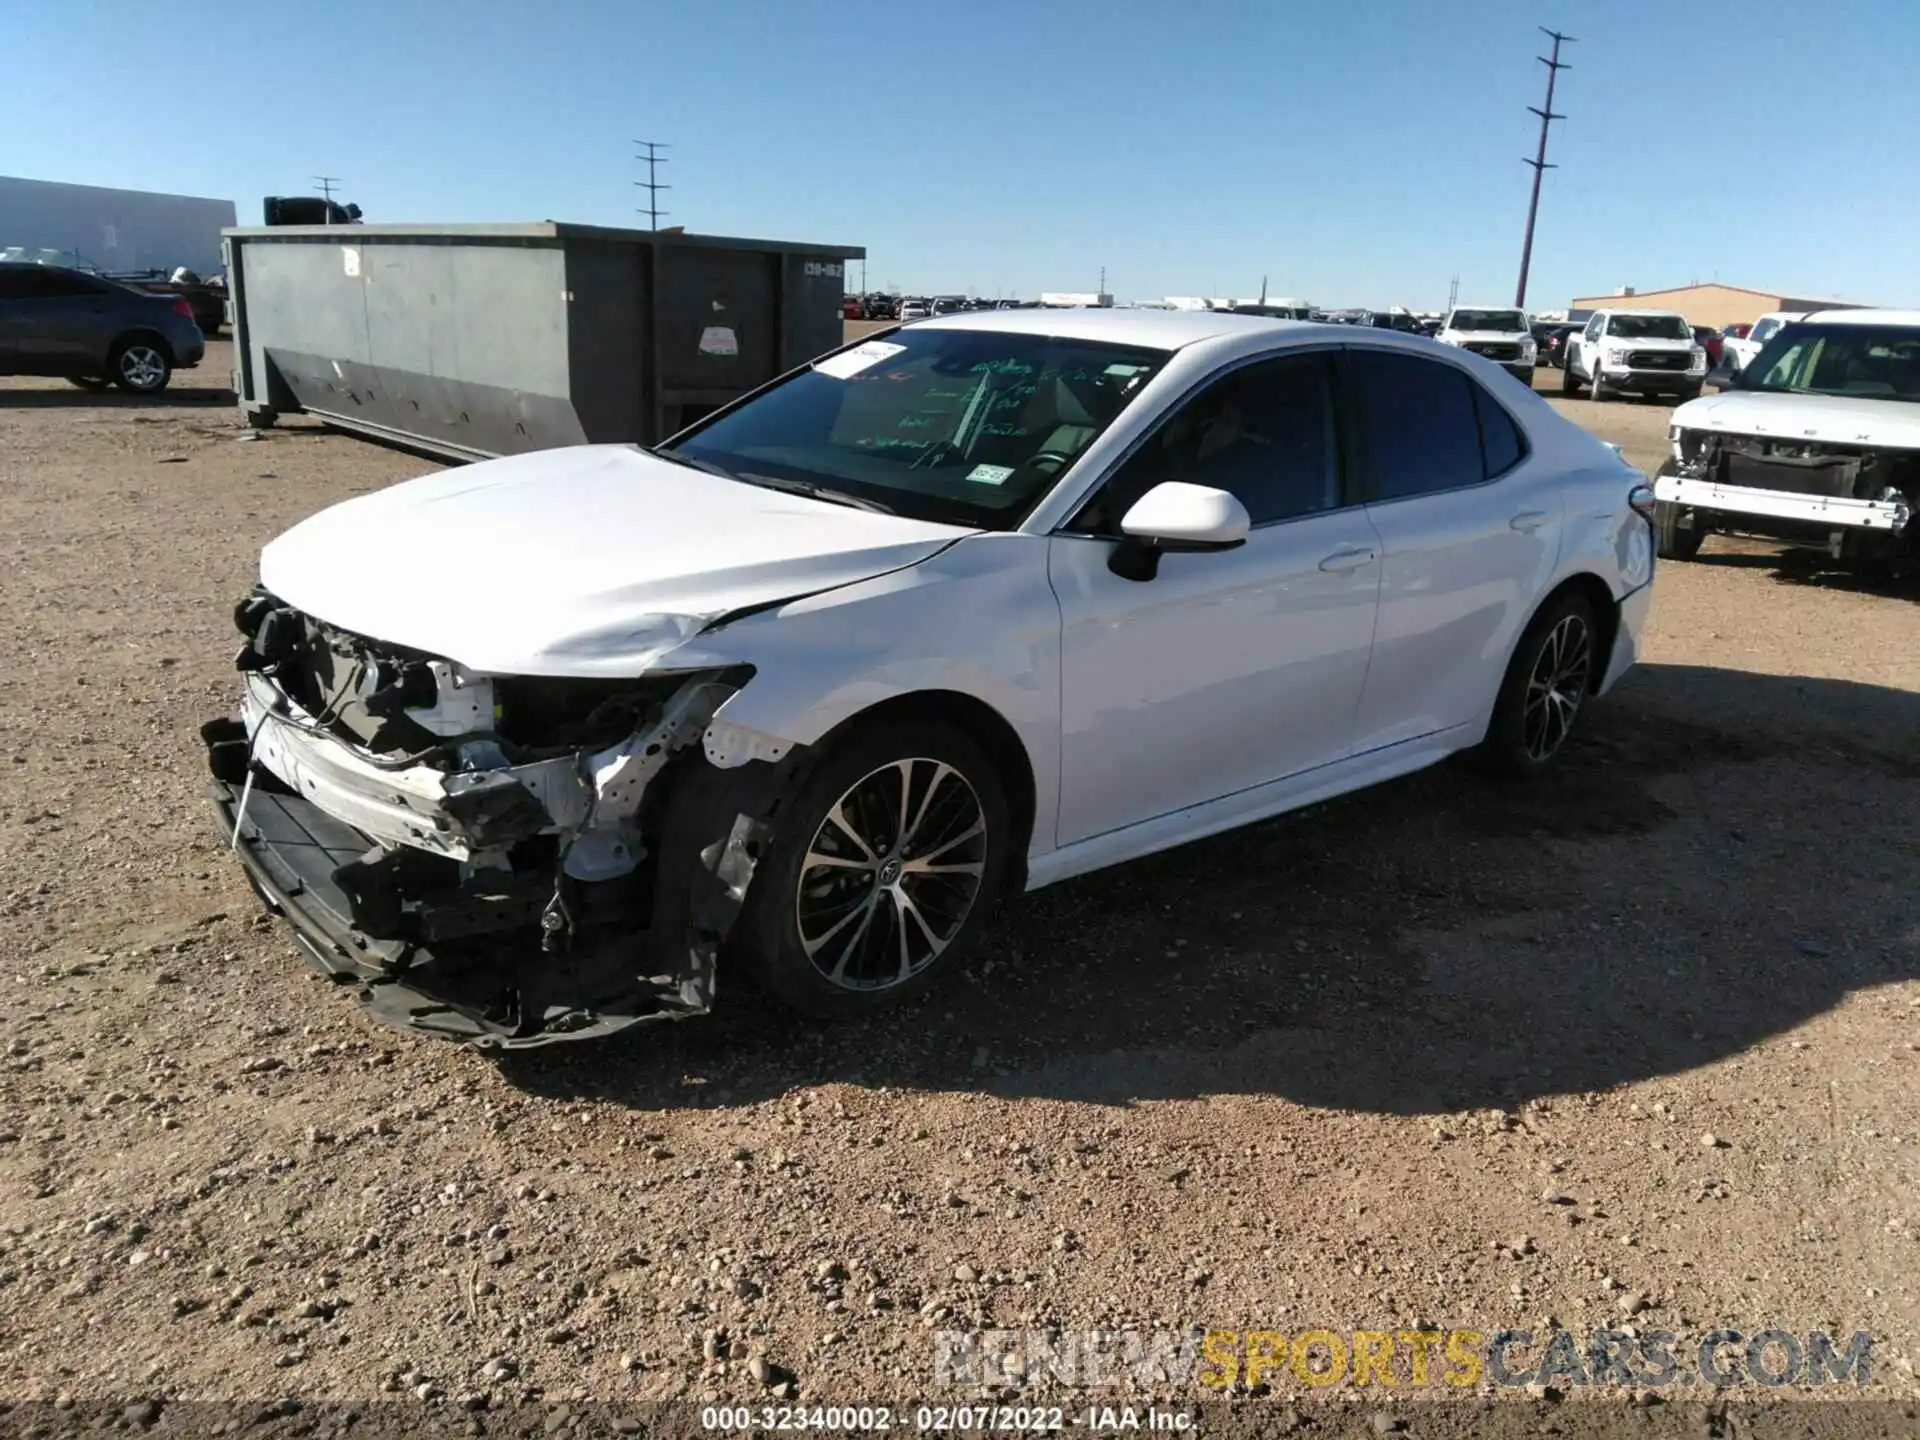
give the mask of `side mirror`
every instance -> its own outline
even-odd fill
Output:
[[[1252,523],[1243,503],[1226,491],[1185,482],[1167,481],[1154,486],[1129,509],[1120,522],[1124,538],[1109,558],[1109,568],[1120,577],[1143,582],[1157,575],[1159,555],[1170,552],[1199,552],[1231,549],[1244,544]]]

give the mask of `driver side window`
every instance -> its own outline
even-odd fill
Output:
[[[1180,481],[1225,490],[1241,501],[1255,527],[1336,508],[1339,500],[1331,351],[1278,358],[1243,366],[1213,382],[1168,417],[1106,483],[1069,527],[1081,533],[1117,535],[1127,510],[1158,483]]]
[[[1600,338],[1604,328],[1604,318],[1600,316],[1594,316],[1589,320],[1584,339],[1591,341],[1596,341]]]

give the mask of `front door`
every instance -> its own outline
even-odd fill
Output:
[[[1174,412],[1117,471],[1073,523],[1050,539],[1049,575],[1062,609],[1062,758],[1058,842],[1064,845],[1186,808],[1339,759],[1350,752],[1354,715],[1366,674],[1380,578],[1380,541],[1366,513],[1344,490],[1333,399],[1334,351],[1256,360],[1212,382]],[[1254,526],[1245,545],[1229,551],[1163,555],[1151,580],[1117,576],[1108,565],[1126,509],[1156,483],[1173,478],[1229,490],[1246,505]]]

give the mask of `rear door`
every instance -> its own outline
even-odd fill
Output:
[[[1565,519],[1558,477],[1529,454],[1524,432],[1494,394],[1464,367],[1405,351],[1353,347],[1347,363],[1367,512],[1383,543],[1379,606],[1372,651],[1352,742],[1356,754],[1485,721],[1517,637],[1555,569]]]
[[[25,293],[24,267],[0,264],[0,374],[18,374],[16,367],[18,344],[17,331],[21,323],[23,311],[20,303]]]
[[[103,364],[117,288],[62,269],[35,266],[15,272],[14,288],[17,298],[9,302],[9,329],[14,345],[13,367],[20,374],[61,375],[98,368]]]

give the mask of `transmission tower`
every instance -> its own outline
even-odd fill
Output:
[[[657,152],[670,147],[659,142],[635,141],[636,146],[644,147],[645,153],[635,156],[637,160],[644,162],[647,168],[647,179],[634,183],[648,192],[648,203],[636,211],[649,219],[649,229],[658,230],[658,218],[671,213],[658,207],[659,192],[672,187],[657,181],[657,166],[668,161]]]
[[[1537,57],[1549,70],[1544,108],[1527,107],[1542,120],[1536,157],[1524,162],[1533,168],[1534,172],[1515,302],[1517,307],[1524,309],[1538,206],[1543,172],[1548,168],[1558,168],[1545,161],[1550,123],[1565,116],[1551,110],[1558,71],[1571,67],[1558,59],[1562,43],[1577,43],[1572,37],[1540,27],[1553,41],[1551,57]]]

